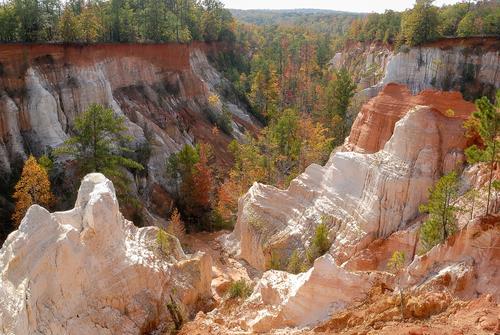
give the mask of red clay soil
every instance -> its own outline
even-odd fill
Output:
[[[386,85],[379,94],[364,105],[354,123],[349,138],[348,147],[360,151],[371,153],[379,151],[391,136],[396,122],[400,120],[410,109],[418,105],[430,106],[443,115],[450,118],[455,119],[465,120],[476,108],[473,103],[465,101],[460,92],[446,92],[428,89],[423,91],[417,95],[412,95],[406,85],[391,83]],[[452,115],[449,111],[453,111]]]
[[[190,62],[189,55],[191,50],[196,48],[208,53],[215,52],[226,47],[224,43],[212,43],[195,42],[188,44],[173,43],[153,44],[125,43],[75,44],[55,44],[47,43],[43,44],[11,43],[0,45],[0,84],[12,91],[23,88],[24,73],[31,65],[46,65],[52,68],[63,67],[69,64],[76,66],[89,66],[113,58],[133,57],[142,59],[153,64],[163,71],[186,71],[190,69]]]
[[[212,43],[194,42],[189,44],[173,43],[150,44],[128,43],[110,43],[88,44],[55,44],[47,43],[41,44],[9,43],[0,45],[0,62],[5,65],[14,63],[26,65],[36,61],[43,57],[51,56],[54,62],[62,62],[77,65],[87,65],[95,63],[107,58],[120,57],[139,57],[160,67],[165,70],[185,70],[189,69],[189,51],[194,48],[201,49],[206,52],[214,50],[222,46],[222,44]]]
[[[478,36],[476,37],[457,37],[443,38],[430,42],[428,42],[422,45],[424,47],[434,47],[439,48],[444,50],[456,47],[476,48],[480,48],[481,52],[494,51],[498,51],[500,48],[500,39],[495,36]]]
[[[486,295],[470,301],[463,301],[456,299],[445,293],[427,293],[416,296],[406,296],[407,305],[404,320],[401,319],[401,313],[399,299],[393,299],[399,295],[382,294],[371,297],[369,302],[336,314],[326,323],[305,334],[347,334],[414,335],[435,335],[500,334],[500,307],[491,296]]]

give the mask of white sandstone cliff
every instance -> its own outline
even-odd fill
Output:
[[[347,46],[345,50],[336,54],[330,62],[330,66],[337,68],[347,67],[354,75],[354,79],[359,83],[359,88],[364,90],[358,96],[365,96],[369,98],[377,95],[387,83],[397,83],[407,85],[414,94],[426,89],[432,88],[446,91],[455,90],[468,94],[467,98],[494,93],[495,89],[500,87],[500,56],[498,38],[465,38],[444,39],[421,46],[409,48],[405,47],[395,52],[390,46],[380,43],[356,43]]]
[[[170,316],[166,305],[171,295],[185,315],[190,312],[197,301],[210,295],[211,261],[210,256],[200,253],[190,256],[184,254],[177,239],[170,237],[168,254],[159,254],[156,238],[157,228],[137,228],[121,215],[112,183],[101,174],[88,174],[82,182],[74,209],[64,212],[51,213],[36,204],[29,209],[18,230],[11,233],[0,251],[0,333],[8,335],[48,334],[52,335],[101,334],[141,334],[155,330],[164,331],[169,325]]]
[[[463,161],[462,152],[465,142],[461,120],[446,117],[428,107],[418,105],[396,123],[393,135],[381,151],[371,154],[352,152],[334,152],[324,167],[314,164],[292,182],[287,190],[280,190],[274,187],[255,183],[239,202],[238,220],[231,238],[238,243],[233,247],[241,257],[260,270],[267,269],[271,256],[279,258],[285,264],[293,250],[307,247],[316,226],[326,219],[330,229],[330,238],[334,242],[330,251],[339,265],[345,262],[357,251],[367,246],[371,241],[388,236],[395,231],[404,228],[419,215],[418,206],[427,200],[427,190],[441,175]]]

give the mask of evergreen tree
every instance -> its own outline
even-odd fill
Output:
[[[124,1],[123,6],[119,10],[119,18],[120,42],[132,42],[136,40],[137,36],[137,31],[136,27],[137,27],[135,20],[134,13],[133,9],[130,6],[129,1]]]
[[[322,222],[316,226],[316,228],[310,246],[306,252],[306,256],[310,266],[312,266],[315,259],[327,253],[329,250],[332,244],[328,235],[329,231],[328,225],[324,222],[326,218],[322,218]]]
[[[405,263],[406,259],[405,253],[401,251],[395,251],[392,255],[387,264],[387,268],[393,273],[395,274],[399,273],[402,269]]]
[[[36,0],[14,0],[14,6],[15,10],[19,23],[18,32],[18,36],[21,41],[30,42],[35,42],[40,40],[41,24],[41,13],[38,1]]]
[[[76,161],[78,167],[81,174],[86,174],[92,172],[100,172],[112,179],[119,191],[123,196],[127,189],[128,179],[124,173],[123,168],[142,170],[143,166],[130,158],[126,158],[125,154],[132,151],[127,147],[131,139],[124,134],[126,127],[124,123],[125,118],[117,115],[109,108],[97,104],[93,104],[80,116],[76,118],[74,126],[74,135],[66,141],[61,147],[56,150],[56,153],[60,155],[67,155]]]
[[[302,270],[302,262],[299,256],[299,252],[296,250],[294,250],[291,255],[287,266],[287,272],[294,273],[292,274],[297,274],[301,272]]]
[[[49,207],[52,203],[54,198],[50,189],[51,187],[47,172],[36,160],[32,155],[26,161],[23,168],[21,176],[18,182],[15,186],[15,191],[13,197],[15,201],[15,209],[12,218],[15,224],[19,225],[26,213],[29,207],[34,204],[37,204],[44,207]]]
[[[335,72],[335,80],[331,81],[328,87],[327,110],[327,119],[331,122],[337,117],[340,121],[336,130],[334,128],[335,134],[336,142],[337,146],[346,137],[348,129],[348,119],[347,112],[356,89],[356,85],[349,74],[348,70],[344,68]]]
[[[12,42],[16,40],[17,36],[17,27],[18,25],[15,8],[12,3],[8,3],[0,6],[0,41],[8,42]]]
[[[436,245],[446,240],[449,236],[455,232],[457,228],[456,223],[455,212],[459,209],[454,203],[458,194],[458,178],[456,172],[452,172],[440,178],[437,182],[429,191],[430,193],[428,203],[420,206],[420,211],[428,213],[429,216],[422,226],[420,232],[420,238],[422,243],[423,251],[426,252]]]
[[[467,148],[465,152],[469,163],[488,162],[490,171],[488,182],[488,191],[486,213],[488,215],[490,205],[492,185],[494,181],[493,174],[495,168],[495,164],[499,161],[500,150],[500,89],[496,94],[496,105],[492,104],[486,96],[476,100],[477,111],[473,113],[470,124],[475,131],[480,135],[482,142],[482,147],[475,145]]]
[[[214,187],[213,182],[212,169],[209,163],[209,147],[205,144],[201,144],[194,147],[186,144],[178,153],[170,155],[167,161],[167,167],[166,171],[169,178],[173,178],[178,186],[177,193],[177,201],[182,214],[188,226],[186,227],[189,231],[194,228],[201,229],[210,229],[210,219],[208,215],[212,205],[212,194]]]

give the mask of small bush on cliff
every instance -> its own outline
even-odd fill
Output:
[[[12,218],[17,227],[25,215],[29,207],[34,204],[38,204],[44,207],[49,207],[52,203],[54,197],[50,189],[51,187],[47,172],[37,161],[32,155],[26,161],[24,165],[20,179],[15,186],[15,191],[13,197],[15,201],[15,210]]]
[[[244,299],[250,296],[252,292],[252,288],[251,287],[244,279],[240,279],[240,280],[232,282],[228,290],[229,298],[233,299],[236,298],[242,298]]]
[[[185,229],[184,224],[181,218],[181,216],[177,208],[174,208],[174,209],[170,218],[170,224],[168,227],[167,231],[171,234],[177,237],[181,242],[185,235]]]
[[[174,334],[175,333],[181,329],[184,322],[184,319],[177,303],[172,296],[172,294],[169,295],[170,301],[166,305],[171,317],[174,323],[175,330]]]
[[[406,256],[404,252],[400,251],[395,251],[392,255],[387,264],[387,268],[393,273],[397,276],[400,274],[404,267],[405,262],[406,260]],[[401,318],[404,319],[404,307],[405,309],[404,300],[404,294],[403,289],[404,288],[400,287],[400,306]],[[398,276],[398,286],[400,283],[400,277]]]
[[[170,255],[170,253],[172,245],[171,236],[166,232],[162,229],[160,228],[158,231],[156,239],[157,245],[158,250],[161,256],[165,257]]]
[[[399,273],[402,269],[404,265],[406,258],[406,256],[404,252],[400,251],[395,251],[392,255],[387,264],[387,268],[393,273]]]
[[[422,252],[426,252],[436,245],[446,240],[449,236],[455,232],[457,228],[456,224],[455,213],[459,208],[454,205],[458,192],[458,178],[456,172],[452,172],[439,179],[437,183],[431,188],[428,203],[420,206],[420,211],[429,214],[429,218],[424,223],[420,230],[420,238],[422,245]]]
[[[304,260],[300,258],[299,252],[296,250],[294,250],[290,257],[287,268],[287,272],[289,272],[295,274],[302,273]]]
[[[272,270],[282,270],[282,262],[278,253],[274,250],[271,251],[271,256],[269,262],[269,269]]]
[[[312,239],[310,247],[306,250],[306,256],[310,266],[313,264],[315,259],[323,255],[328,252],[332,244],[328,235],[329,231],[328,225],[324,222],[326,218],[322,218],[322,222],[316,227],[314,235]]]

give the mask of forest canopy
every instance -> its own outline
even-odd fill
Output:
[[[466,1],[440,7],[435,6],[432,0],[417,0],[415,5],[412,9],[402,12],[396,12],[389,10],[382,14],[375,13],[353,20],[349,29],[346,39],[364,42],[369,41],[395,42],[399,44],[416,45],[442,37],[463,37],[483,35],[500,35],[500,0]]]
[[[233,20],[230,12],[217,0],[104,0],[71,0],[67,1],[57,0],[11,0],[0,5],[0,41],[7,42],[83,42],[87,43],[104,42],[163,42],[216,41],[233,39]]]

